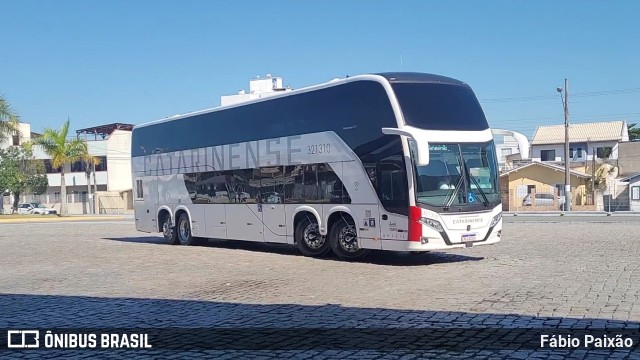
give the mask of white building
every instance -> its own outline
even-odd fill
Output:
[[[31,140],[31,131],[30,124],[26,123],[19,123],[18,127],[19,133],[15,134],[8,137],[4,141],[0,141],[0,149],[5,149],[11,146],[18,146]]]
[[[75,135],[87,142],[89,153],[98,159],[99,163],[95,167],[95,188],[98,192],[97,209],[99,213],[106,213],[123,212],[131,208],[130,203],[132,196],[131,157],[131,130],[134,125],[115,123],[77,130]],[[88,183],[86,165],[82,160],[72,164],[65,165],[65,181],[69,214],[93,213],[89,201],[94,189],[93,173]],[[47,193],[39,195],[22,194],[20,202],[36,201],[55,208],[59,209],[61,201],[61,174],[60,169],[54,169],[49,156],[38,146],[33,146],[34,157],[44,161],[49,185]],[[20,128],[22,137],[17,141],[11,138],[11,145],[20,145],[39,134],[31,133],[29,124],[22,123]],[[10,210],[11,200],[5,196],[4,203],[5,210]]]
[[[602,122],[571,124],[569,128],[569,158],[572,163],[584,163],[592,160],[595,154],[596,159],[618,159],[618,144],[629,140],[628,129],[625,121],[611,121],[609,122]],[[531,146],[533,160],[563,162],[565,157],[565,125],[553,125],[551,126],[539,126],[534,134]]]
[[[221,96],[221,106],[226,106],[275,95],[284,92],[292,91],[292,89],[288,87],[287,88],[283,87],[283,79],[280,77],[273,77],[269,74],[267,74],[266,78],[262,78],[258,77],[255,79],[250,80],[249,93],[246,93],[245,90],[240,90],[238,94]]]
[[[500,171],[506,171],[510,169],[508,157],[516,154],[520,154],[520,148],[518,143],[513,136],[503,135],[505,136],[494,136],[494,141],[496,149],[496,154]]]

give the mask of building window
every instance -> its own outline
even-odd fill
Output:
[[[597,147],[596,150],[597,158],[604,159],[608,158],[611,156],[612,152],[612,147]]]
[[[141,179],[137,179],[135,185],[136,183],[136,199],[143,199],[143,188],[142,181]]]
[[[573,148],[569,148],[569,156],[571,159],[575,158],[576,154]]]
[[[86,163],[83,161],[77,161],[71,164],[71,172],[84,172],[86,169]]]
[[[555,161],[555,150],[541,150],[541,161]]]
[[[94,158],[97,158],[99,161],[99,163],[95,165],[95,171],[106,171],[107,169],[107,163],[106,156],[98,156]]]
[[[57,173],[61,173],[60,168],[54,168],[50,159],[45,159],[44,161],[45,171],[46,173],[50,174]]]
[[[578,147],[577,150],[577,158],[581,158],[583,157],[582,154],[582,148]]]
[[[19,136],[18,134],[14,134],[12,137],[12,145],[14,146],[18,146],[20,145]]]
[[[631,188],[631,200],[640,200],[640,186],[634,186],[632,187]]]

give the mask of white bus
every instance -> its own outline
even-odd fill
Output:
[[[132,164],[136,229],[146,232],[162,232],[168,244],[192,245],[209,238],[295,244],[305,256],[322,256],[332,251],[341,259],[353,259],[363,256],[369,249],[418,252],[497,243],[501,239],[502,215],[497,162],[492,133],[478,100],[467,83],[441,76],[419,73],[383,73],[349,77],[245,103],[205,110],[135,126],[132,136]]]

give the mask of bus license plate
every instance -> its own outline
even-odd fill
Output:
[[[471,241],[472,241],[476,240],[477,234],[463,234],[462,237],[462,242]]]

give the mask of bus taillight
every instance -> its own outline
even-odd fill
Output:
[[[422,225],[419,220],[422,216],[421,208],[413,206],[409,206],[409,216],[408,239],[410,241],[421,241],[422,235]]]

